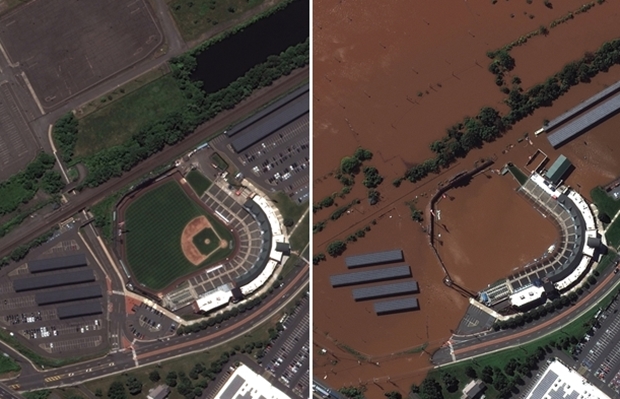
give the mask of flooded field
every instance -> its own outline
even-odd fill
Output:
[[[335,388],[348,384],[366,383],[368,397],[377,397],[397,386],[404,395],[412,382],[420,382],[430,364],[426,352],[404,353],[423,344],[429,353],[447,340],[467,307],[467,299],[442,283],[443,273],[421,225],[411,220],[406,202],[417,199],[416,208],[423,210],[439,182],[471,168],[477,160],[491,157],[497,170],[510,161],[522,168],[539,147],[554,161],[560,153],[566,155],[577,167],[567,182],[587,197],[590,189],[620,175],[620,162],[612,149],[620,147],[620,116],[612,119],[556,150],[550,147],[544,134],[535,138],[533,134],[547,120],[559,115],[620,78],[620,66],[598,75],[591,83],[578,85],[548,108],[542,108],[517,124],[500,139],[472,152],[438,175],[432,174],[415,185],[405,181],[397,188],[390,184],[410,167],[432,156],[429,144],[445,135],[447,128],[489,105],[502,113],[509,111],[488,67],[487,50],[495,50],[583,5],[578,1],[553,2],[553,7],[514,1],[454,1],[446,3],[396,1],[388,5],[330,0],[314,1],[314,202],[341,189],[333,174],[343,157],[352,154],[358,146],[370,149],[375,156],[364,164],[375,166],[386,179],[377,189],[382,194],[378,205],[370,206],[359,175],[350,194],[335,200],[340,207],[357,198],[361,201],[336,221],[328,221],[323,231],[313,236],[315,253],[324,252],[328,242],[344,238],[367,225],[373,227],[364,238],[349,244],[344,256],[401,247],[416,279],[420,284],[420,311],[379,317],[368,311],[370,304],[353,302],[349,288],[331,288],[327,277],[345,270],[343,257],[331,258],[314,267],[314,329],[315,351],[326,347],[328,354],[315,356],[315,374]],[[455,200],[438,204],[450,232],[440,252],[448,264],[454,263],[454,274],[471,290],[480,289],[542,252],[557,239],[555,229],[513,191],[516,185],[510,176],[476,177],[468,187],[454,191]],[[620,9],[619,4],[608,1],[541,35],[510,51],[517,65],[512,74],[521,76],[525,88],[541,81],[567,63],[620,34],[612,21]],[[493,219],[472,227],[472,215],[485,211]],[[314,221],[326,220],[336,208],[330,207],[314,213]],[[476,279],[468,268],[482,268],[489,281]],[[586,39],[575,38],[582,31],[592,32]],[[468,260],[457,262],[460,250]],[[522,139],[527,132],[531,141]]]

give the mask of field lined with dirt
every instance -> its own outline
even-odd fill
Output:
[[[188,223],[194,219],[203,216],[209,225],[213,227],[227,244],[232,240],[232,234],[214,218],[210,218],[206,211],[188,197],[177,181],[169,181],[145,192],[131,202],[126,208],[125,216],[124,236],[127,260],[136,279],[151,289],[159,290],[164,288],[179,277],[198,271],[197,266],[208,262],[212,263],[222,259],[232,250],[227,247],[214,250],[202,257],[200,249],[196,255],[198,264],[194,264],[185,256],[182,244],[183,233]],[[200,229],[186,239],[191,243],[194,235],[203,230]]]
[[[314,220],[328,220],[322,231],[313,236],[315,253],[326,252],[326,245],[337,239],[343,240],[365,226],[371,225],[371,231],[355,242],[348,242],[344,256],[403,246],[406,262],[411,264],[414,278],[420,282],[420,310],[379,318],[351,300],[350,289],[332,289],[327,277],[344,271],[343,259],[329,257],[314,268],[314,333],[316,349],[326,347],[347,361],[315,356],[315,374],[334,387],[374,381],[384,385],[390,380],[406,395],[412,382],[420,382],[429,364],[426,353],[390,357],[387,355],[428,343],[428,352],[445,342],[462,317],[467,300],[442,283],[443,273],[419,224],[411,220],[407,201],[415,201],[415,208],[424,210],[438,183],[472,167],[479,159],[491,157],[497,170],[510,161],[521,168],[539,147],[554,160],[562,153],[578,167],[567,182],[587,197],[590,189],[620,175],[620,167],[610,149],[618,148],[613,119],[557,150],[550,147],[545,135],[533,137],[545,119],[552,119],[620,78],[618,65],[595,77],[590,84],[579,84],[548,108],[540,108],[494,142],[485,144],[439,173],[412,184],[406,181],[397,189],[390,183],[411,167],[434,155],[428,145],[446,135],[446,129],[467,116],[475,116],[483,106],[491,106],[504,115],[509,110],[489,68],[488,50],[496,50],[582,6],[579,1],[554,2],[552,9],[539,2],[454,2],[449,4],[397,2],[387,5],[316,0],[314,18],[314,202],[340,191],[343,185],[333,176],[342,157],[352,154],[358,146],[372,150],[374,156],[367,164],[376,167],[385,180],[379,187],[380,202],[371,207],[360,175],[348,195],[314,214]],[[506,185],[516,185],[510,176],[474,179],[469,187],[457,190],[454,203],[439,203],[453,242],[459,242],[470,264],[502,265],[483,276],[490,281],[478,281],[463,263],[455,274],[465,283],[480,288],[509,273],[511,269],[538,255],[556,239],[556,231]],[[565,65],[618,34],[610,21],[619,9],[615,3],[605,2],[550,30],[549,35],[539,35],[509,52],[515,59],[516,69],[504,78],[510,88],[512,75],[522,75],[525,89],[545,78],[536,69],[550,75]],[[458,205],[500,219],[483,224],[480,230],[465,224],[473,221],[456,209]],[[329,220],[333,211],[357,198],[361,201],[336,220]],[[536,231],[531,248],[519,248],[530,229]],[[552,69],[547,71],[545,49],[554,45]],[[375,384],[367,383],[367,398],[383,394]],[[380,365],[359,360],[353,352],[380,359]],[[592,32],[588,39],[576,40],[575,35]],[[444,254],[449,262],[457,262],[456,255]],[[597,159],[588,167],[590,149]],[[487,258],[479,251],[492,246]],[[533,143],[522,139],[527,132]]]

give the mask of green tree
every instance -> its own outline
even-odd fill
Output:
[[[113,381],[115,382],[112,382],[108,390],[108,391],[107,395],[109,399],[126,399],[127,397],[125,387],[122,382],[118,381]]]
[[[392,391],[384,393],[384,396],[388,399],[402,399],[402,395],[400,392],[396,391]]]
[[[359,159],[355,157],[344,157],[341,161],[341,166],[340,168],[342,173],[349,174],[353,174],[357,173],[358,169],[359,169],[360,163]]]
[[[371,160],[374,154],[370,151],[362,148],[357,148],[353,156],[362,162],[367,160]]]
[[[472,366],[468,365],[465,369],[465,373],[469,378],[476,379],[477,377],[477,373],[476,371]]]
[[[346,249],[346,243],[342,241],[338,240],[331,243],[327,246],[326,250],[329,255],[333,257],[336,257],[342,254]]]
[[[339,392],[347,398],[350,399],[364,399],[365,397],[363,388],[362,388],[350,386],[348,387],[344,387],[340,389],[339,388]]]
[[[136,377],[132,376],[130,377],[129,377],[126,384],[131,395],[135,395],[139,394],[142,390],[142,386],[143,386],[142,382],[137,379]]]
[[[158,370],[154,369],[149,374],[149,379],[153,382],[158,382],[161,378],[159,373]]]

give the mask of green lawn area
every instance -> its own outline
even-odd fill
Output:
[[[291,249],[295,251],[302,251],[309,242],[309,211],[300,222],[293,234],[290,238]]]
[[[509,163],[508,168],[511,173],[515,178],[521,185],[525,184],[528,178],[528,176],[524,173],[516,166],[514,164],[510,164]]]
[[[607,195],[607,193],[600,187],[596,187],[590,191],[590,195],[592,200],[596,205],[600,212],[604,212],[612,219],[617,212],[620,211],[620,201],[614,199]]]
[[[200,196],[212,185],[211,181],[207,178],[200,172],[197,170],[191,170],[185,177],[185,178],[195,192]]]
[[[21,370],[20,366],[11,358],[10,357],[0,356],[0,375],[1,375],[12,372],[17,372]]]
[[[75,151],[75,157],[90,156],[104,149],[122,144],[143,127],[154,120],[160,120],[162,116],[171,112],[181,110],[188,101],[179,88],[174,78],[169,74],[141,87],[133,92],[79,120],[79,131]]]
[[[211,160],[216,167],[222,171],[226,171],[227,170],[229,166],[228,164],[219,153],[215,152],[209,156]]]
[[[619,244],[620,246],[620,218],[610,225],[606,231],[605,235],[608,243],[611,246],[617,249]]]
[[[306,210],[308,206],[307,202],[303,204],[298,204],[293,201],[288,195],[283,192],[278,192],[272,195],[272,199],[275,203],[283,217],[283,219],[290,219],[295,223],[299,220]]]
[[[167,2],[179,30],[185,41],[191,41],[199,38],[201,34],[205,33],[219,24],[227,22],[236,18],[239,18],[241,14],[262,4],[265,0],[196,0],[192,1],[182,0],[168,0]]]
[[[180,239],[183,229],[190,220],[201,215],[205,215],[222,238],[231,242],[233,234],[215,218],[210,215],[188,197],[176,181],[170,181],[144,194],[129,205],[125,215],[126,223],[125,228],[127,232],[125,236],[127,261],[137,280],[146,286],[155,289],[161,289],[165,287],[177,278],[196,271],[197,267],[190,263],[184,256],[181,248]],[[204,264],[210,263],[226,256],[233,249],[227,248],[217,252],[206,260]]]

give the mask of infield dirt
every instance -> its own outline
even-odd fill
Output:
[[[620,121],[617,116],[556,151],[550,147],[545,135],[534,137],[533,132],[542,126],[544,119],[551,119],[620,79],[620,66],[594,78],[592,82],[574,87],[551,107],[538,109],[498,140],[468,154],[449,169],[415,184],[404,182],[399,189],[389,184],[413,165],[433,156],[428,144],[444,136],[446,128],[476,113],[484,106],[492,106],[505,115],[508,109],[488,67],[487,51],[497,49],[583,5],[580,1],[553,2],[553,8],[546,8],[543,3],[472,1],[414,3],[398,1],[387,4],[314,0],[314,203],[342,188],[333,175],[343,156],[352,154],[359,145],[374,152],[374,158],[366,163],[376,167],[386,180],[378,187],[382,199],[376,206],[369,206],[359,175],[351,193],[337,203],[341,206],[357,197],[361,202],[336,221],[328,221],[323,231],[313,236],[315,253],[324,252],[328,242],[345,237],[370,224],[371,231],[354,243],[349,243],[344,256],[401,247],[420,287],[420,311],[377,317],[367,303],[354,303],[349,288],[331,288],[328,276],[346,271],[343,258],[330,258],[314,268],[314,374],[334,387],[365,384],[367,397],[377,397],[397,387],[405,395],[413,382],[420,382],[430,366],[428,354],[448,339],[467,307],[467,299],[442,284],[443,273],[430,248],[422,226],[412,221],[406,201],[417,199],[416,207],[423,210],[438,183],[474,166],[474,162],[487,156],[495,159],[494,169],[512,161],[520,168],[539,147],[554,160],[562,153],[578,167],[566,181],[587,197],[590,189],[620,175],[620,163],[611,148],[619,148],[620,138],[613,134]],[[451,192],[455,200],[438,204],[450,233],[445,242],[459,246],[468,262],[460,263],[457,255],[440,249],[448,264],[455,263],[455,274],[474,291],[510,273],[514,267],[537,256],[557,238],[555,229],[511,190],[517,185],[510,176],[477,177],[467,187]],[[510,51],[517,65],[508,82],[518,73],[525,90],[618,34],[614,22],[620,7],[615,3],[605,2],[517,48]],[[476,226],[458,207],[493,216]],[[314,222],[327,219],[336,208],[330,207],[314,214]],[[425,352],[397,354],[426,344]],[[518,141],[528,131],[533,144]],[[321,348],[329,349],[326,355],[317,354]],[[471,264],[483,269],[468,270]]]

